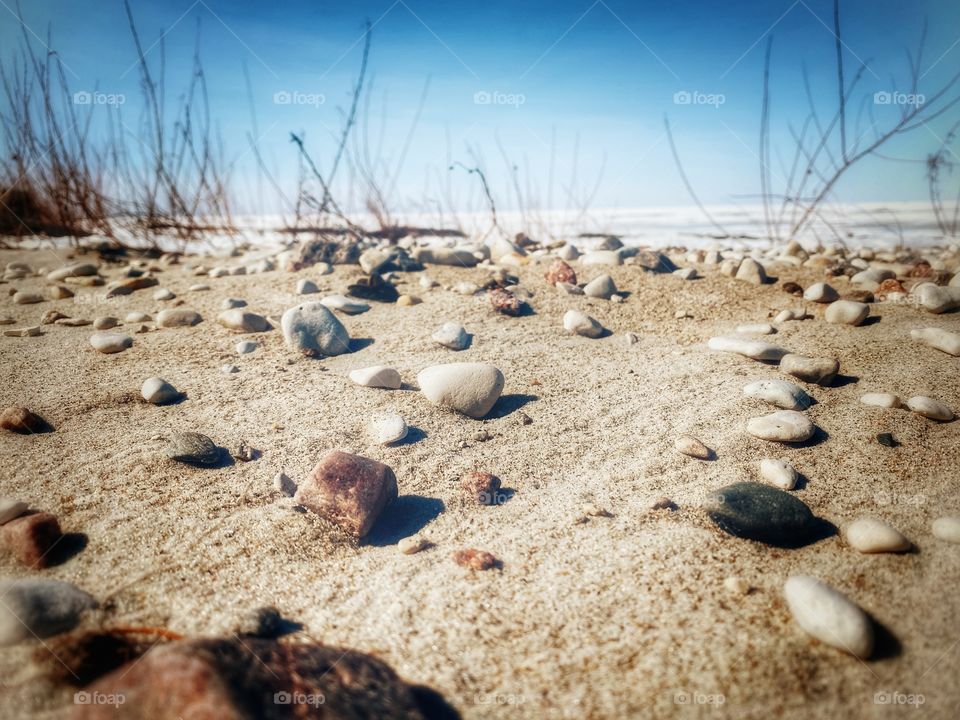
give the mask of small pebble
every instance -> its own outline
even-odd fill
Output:
[[[927,418],[942,422],[950,422],[955,416],[953,410],[948,406],[932,398],[924,396],[914,396],[909,399],[906,404],[909,409],[914,412]]]
[[[0,497],[0,525],[3,525],[12,520],[21,516],[27,512],[28,508],[27,504],[20,501],[5,497]]]
[[[239,367],[233,364],[226,364],[221,367],[221,372],[225,374],[231,374],[236,373],[240,371]]]
[[[813,402],[812,398],[801,388],[792,382],[776,379],[769,379],[751,382],[743,388],[744,395],[754,399],[758,399],[784,409],[791,410],[804,410],[811,406]]]
[[[674,446],[677,451],[685,455],[702,460],[710,460],[714,452],[698,439],[689,435],[682,435],[675,440]]]
[[[191,310],[179,308],[162,310],[157,316],[156,321],[158,327],[165,328],[183,327],[196,325],[201,322],[202,318],[197,312]]]
[[[396,301],[396,305],[403,307],[407,307],[419,304],[423,301],[418,296],[406,294],[401,294]]]
[[[762,477],[775,486],[785,490],[793,490],[799,480],[799,474],[791,464],[783,460],[771,459],[763,459],[760,464],[760,472]]]
[[[825,313],[825,318],[827,322],[834,324],[843,324],[857,326],[861,325],[869,315],[870,309],[866,303],[856,302],[848,300],[837,300],[828,306]]]
[[[103,316],[94,319],[93,324],[94,329],[99,330],[109,330],[119,325],[119,321],[117,318],[109,316]]]
[[[250,462],[260,458],[260,452],[249,444],[246,440],[241,440],[230,452],[231,457],[242,462]]]
[[[397,544],[398,549],[402,554],[409,555],[418,553],[430,547],[432,543],[424,537],[419,535],[402,538]]]
[[[455,551],[452,555],[452,559],[459,565],[477,571],[485,571],[496,567],[498,563],[495,557],[490,553],[486,551],[471,548]]]
[[[776,361],[787,355],[788,351],[774,344],[741,338],[727,337],[713,337],[708,342],[708,348],[715,351],[739,354],[758,361]]]
[[[855,549],[862,553],[896,553],[908,551],[912,546],[909,540],[893,527],[887,523],[875,518],[865,517],[856,520],[846,527],[845,536],[848,544]]]
[[[606,273],[597,277],[585,285],[583,289],[586,296],[601,299],[609,299],[613,294],[617,292],[617,288],[611,276]]]
[[[886,447],[892,448],[897,447],[898,443],[892,434],[888,432],[884,432],[882,433],[878,433],[876,437],[878,443]]]
[[[600,337],[604,334],[604,330],[601,324],[595,319],[577,310],[568,310],[563,317],[563,327],[569,333],[595,339]]]
[[[808,506],[792,494],[766,484],[750,482],[742,482],[724,487],[708,495],[705,508],[710,519],[724,531],[738,537],[756,540],[777,546],[794,547],[806,542],[815,526],[813,514]]]
[[[493,365],[481,363],[452,363],[428,367],[416,375],[423,395],[433,404],[451,409],[472,418],[479,419],[487,415],[496,403],[503,390],[505,379],[501,371]]]
[[[0,646],[7,646],[38,638],[45,638],[72,630],[79,622],[83,613],[97,606],[94,598],[72,584],[56,580],[26,578],[28,579],[0,581],[0,596],[4,599],[0,606]]]
[[[274,485],[275,489],[284,495],[291,497],[295,495],[297,488],[296,483],[283,472],[279,472],[274,479]]]
[[[471,338],[463,326],[453,322],[446,322],[431,336],[434,341],[442,346],[455,350],[463,350],[470,346]]]
[[[319,292],[318,286],[311,280],[304,278],[299,280],[296,287],[296,294],[301,295],[314,294]]]
[[[63,536],[57,517],[49,513],[39,512],[23,515],[7,522],[0,527],[0,533],[3,543],[13,556],[23,565],[32,569],[42,569],[48,567],[54,559],[50,552]]]
[[[956,516],[945,516],[935,520],[932,525],[932,533],[937,538],[955,544],[960,544],[960,517]]]
[[[167,301],[172,300],[176,298],[176,296],[173,292],[166,288],[159,288],[154,293],[152,298],[156,301]]]
[[[770,441],[796,443],[803,442],[810,439],[814,434],[816,429],[813,423],[806,416],[799,412],[791,410],[781,410],[768,415],[749,419],[746,426],[748,432],[755,437]]]
[[[12,406],[4,409],[0,415],[0,428],[20,434],[33,434],[43,432],[48,429],[48,424],[43,418],[24,407]]]
[[[152,319],[150,315],[142,312],[130,312],[124,317],[124,322],[134,324],[148,322]]]
[[[499,478],[489,473],[479,472],[468,472],[461,478],[460,485],[466,495],[481,505],[495,505],[500,504],[498,501],[501,482]]]
[[[259,344],[254,341],[242,341],[235,346],[235,351],[240,355],[248,354],[253,352],[259,348]]]
[[[42,330],[40,325],[36,326],[7,330],[3,331],[3,335],[9,337],[35,337],[41,335]]]
[[[228,310],[240,308],[247,307],[247,303],[245,300],[238,298],[227,298],[222,301],[221,306],[221,310]]]
[[[399,389],[401,385],[401,379],[398,371],[393,368],[385,366],[379,365],[354,370],[349,373],[349,379],[360,386],[376,388]]]
[[[911,336],[915,341],[956,357],[960,357],[960,333],[950,332],[946,330],[938,328],[925,328],[911,330]]]
[[[264,316],[237,308],[224,311],[218,316],[218,323],[227,329],[242,333],[255,333],[264,332],[272,328],[270,324]]]
[[[156,405],[160,405],[170,403],[179,399],[182,395],[175,387],[160,377],[151,377],[144,382],[141,388],[141,394],[145,401]]]
[[[367,311],[370,307],[368,303],[357,300],[353,300],[342,295],[329,295],[319,301],[325,307],[345,314],[352,315],[359,314]]]
[[[189,292],[205,292],[210,290],[210,285],[206,284],[195,284],[189,287]]]
[[[824,303],[832,303],[839,299],[839,295],[835,289],[826,283],[818,282],[808,287],[803,294],[803,298],[809,302]]]
[[[129,348],[133,345],[133,340],[130,336],[118,333],[103,332],[92,335],[89,342],[93,348],[99,352],[106,354],[112,354],[121,352]]]
[[[795,574],[786,581],[783,592],[791,613],[800,627],[809,634],[825,643],[862,659],[867,659],[872,653],[874,641],[872,623],[862,609],[838,591],[814,577]]]
[[[836,377],[839,372],[840,366],[838,360],[827,358],[813,358],[795,354],[786,354],[780,361],[781,370],[804,381],[821,385],[829,385]]]
[[[178,462],[202,466],[213,466],[220,460],[221,451],[210,438],[205,435],[194,432],[175,433],[169,440],[165,451],[168,458]]]
[[[860,402],[865,405],[883,408],[897,408],[901,407],[902,403],[900,399],[897,395],[889,393],[866,393],[860,397]]]
[[[35,304],[43,302],[44,298],[41,294],[33,292],[23,291],[18,291],[13,296],[13,302],[18,305]]]
[[[740,325],[736,327],[735,332],[742,334],[769,335],[775,332],[773,326],[767,323],[761,323],[757,324],[752,324]]]
[[[741,577],[735,576],[730,576],[724,579],[724,588],[733,595],[747,595],[750,591],[751,587],[749,583]]]
[[[408,427],[402,416],[395,412],[388,412],[376,416],[371,419],[368,426],[371,439],[379,445],[386,446],[394,444],[405,438],[408,433]]]
[[[651,505],[651,509],[656,510],[669,510],[674,511],[678,509],[677,503],[666,497],[662,497],[655,500]]]

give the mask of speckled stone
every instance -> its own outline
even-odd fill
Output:
[[[221,451],[211,439],[205,435],[194,432],[175,433],[169,440],[166,451],[167,457],[174,461],[201,466],[211,466],[217,464],[221,456]]]
[[[815,519],[809,507],[793,495],[772,486],[753,482],[741,482],[721,488],[707,497],[706,508],[709,518],[723,530],[735,536],[756,540],[778,546],[794,546],[803,544],[809,537],[814,526]]]

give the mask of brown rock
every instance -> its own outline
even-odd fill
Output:
[[[572,267],[562,260],[556,259],[545,274],[545,279],[549,284],[555,286],[558,282],[567,283],[573,285],[577,285],[577,277],[575,272]]]
[[[49,513],[40,512],[22,516],[6,523],[0,529],[0,533],[4,544],[21,563],[32,568],[46,568],[51,560],[49,552],[60,539],[62,534],[57,518]]]
[[[142,277],[130,278],[111,283],[106,294],[106,298],[111,298],[130,294],[137,290],[153,287],[159,284],[157,278],[146,276],[140,276]]]
[[[471,472],[464,475],[461,479],[460,484],[464,491],[478,503],[484,505],[493,505],[497,504],[498,492],[501,486],[501,482],[499,478],[489,473],[479,472]]]
[[[452,554],[452,558],[458,565],[479,571],[488,570],[496,567],[499,563],[492,554],[486,551],[471,548],[456,551]]]
[[[853,289],[846,292],[842,295],[843,299],[849,300],[851,301],[865,303],[873,303],[875,299],[874,293],[868,290],[860,289]]]
[[[318,463],[305,481],[301,483],[295,497],[296,501],[358,538],[365,536],[370,530],[381,513],[398,495],[396,476],[388,466],[373,460],[339,451],[331,451]]]
[[[386,720],[417,720],[427,717],[457,717],[441,697],[429,689],[405,683],[388,664],[366,653],[316,644],[294,644],[254,638],[189,640],[158,645],[141,657],[96,680],[74,697],[91,699],[74,705],[72,720],[178,720],[241,720],[321,717],[342,719],[379,718]],[[110,704],[110,698],[123,701]]]
[[[48,295],[52,300],[66,299],[74,297],[74,292],[68,288],[61,285],[55,285],[47,289]]]
[[[783,291],[796,296],[803,296],[803,288],[796,282],[789,281],[784,283],[782,287]]]
[[[897,293],[906,294],[907,291],[899,280],[894,278],[888,278],[881,282],[875,294],[882,299],[885,299],[888,295]]]
[[[10,431],[22,434],[31,434],[44,432],[50,429],[48,423],[41,417],[35,414],[25,407],[12,406],[5,409],[0,414],[0,427]]]
[[[510,316],[517,316],[521,314],[523,310],[524,302],[507,290],[497,288],[488,290],[488,296],[495,311]]]

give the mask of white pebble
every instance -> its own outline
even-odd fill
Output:
[[[933,535],[939,539],[952,543],[960,544],[960,517],[954,516],[945,516],[933,521],[932,528]]]
[[[577,310],[568,310],[563,317],[563,325],[565,330],[570,333],[590,338],[599,338],[604,334],[604,330],[600,323],[595,319]]]
[[[401,385],[401,379],[399,373],[395,368],[379,365],[352,370],[349,374],[349,378],[355,383],[365,387],[395,389],[399,389]]]
[[[814,424],[802,413],[791,410],[781,410],[768,415],[749,419],[747,423],[747,430],[751,435],[764,440],[780,442],[803,442],[811,438],[816,430]]]
[[[876,518],[864,517],[856,520],[846,527],[844,534],[849,545],[860,552],[865,553],[905,552],[911,548],[911,542],[891,525]]]
[[[742,334],[749,334],[766,335],[774,333],[774,329],[771,324],[763,323],[751,324],[740,325],[736,327],[735,332]]]
[[[171,384],[159,377],[152,377],[143,382],[141,389],[141,394],[145,401],[158,405],[169,403],[181,398],[181,393]]]
[[[285,496],[292,497],[296,494],[297,487],[296,483],[283,472],[279,472],[274,479],[274,488]]]
[[[471,338],[462,325],[452,322],[446,322],[431,336],[434,341],[442,346],[455,350],[463,350],[470,346]]]
[[[760,472],[762,477],[772,484],[784,490],[793,490],[799,478],[799,474],[795,468],[789,463],[783,460],[771,459],[763,459],[760,464]]]
[[[900,399],[897,395],[890,393],[866,393],[860,397],[860,402],[865,405],[883,408],[896,408],[900,407],[902,403]]]
[[[932,398],[924,396],[913,396],[907,402],[907,406],[910,410],[927,418],[943,422],[948,422],[954,418],[954,413],[952,409],[946,405]]]
[[[259,346],[257,342],[253,341],[243,341],[238,343],[235,347],[236,352],[241,355],[251,353],[255,351]]]
[[[784,585],[784,595],[791,613],[796,621],[804,631],[825,643],[862,659],[869,658],[873,649],[873,629],[870,619],[862,609],[838,591],[813,576],[796,575],[789,578]]]
[[[712,337],[708,343],[708,348],[717,351],[739,354],[758,361],[773,361],[780,360],[788,351],[773,344],[760,341],[748,340],[742,338],[720,337]]]
[[[937,328],[925,328],[911,330],[911,336],[915,341],[954,356],[960,356],[960,334]]]
[[[676,439],[674,446],[676,450],[681,453],[688,456],[700,459],[707,460],[712,457],[712,451],[698,439],[689,435],[682,435]]]
[[[736,595],[744,595],[748,594],[751,588],[750,584],[743,578],[736,576],[729,576],[723,581],[724,588],[729,592]]]
[[[370,307],[368,303],[348,298],[342,295],[331,295],[320,300],[321,304],[329,309],[341,312],[350,315],[359,314],[367,311]]]
[[[834,324],[843,324],[857,326],[862,324],[869,314],[869,306],[865,303],[857,302],[846,300],[837,300],[829,305],[825,312],[825,318],[827,322]]]
[[[110,354],[122,352],[133,345],[133,339],[127,335],[115,333],[100,332],[91,336],[90,341],[91,346],[98,351],[105,354]]]
[[[0,497],[0,526],[24,514],[28,509],[28,505],[20,501],[5,497]]]
[[[792,382],[776,379],[768,379],[751,382],[743,388],[744,395],[751,398],[761,400],[781,408],[791,410],[800,410],[808,408],[813,402],[811,397],[800,387]]]
[[[802,297],[809,302],[826,303],[831,303],[839,299],[839,295],[833,287],[823,282],[819,282],[809,286]]]
[[[400,441],[406,437],[408,433],[408,427],[402,416],[394,412],[389,412],[373,417],[369,424],[369,433],[372,440],[379,445],[390,445]]]

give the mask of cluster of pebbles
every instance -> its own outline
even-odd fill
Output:
[[[399,294],[393,284],[399,273],[420,272],[419,287],[433,293],[439,284],[423,271],[428,264],[488,268],[485,284],[464,281],[446,290],[483,299],[491,312],[511,318],[533,312],[534,291],[521,285],[510,269],[540,263],[548,292],[585,297],[614,305],[630,301],[605,268],[626,265],[648,274],[671,274],[690,281],[715,273],[746,284],[771,285],[774,268],[782,277],[798,267],[821,269],[826,279],[804,288],[786,279],[781,286],[804,305],[782,310],[773,319],[745,318],[732,334],[710,338],[705,349],[776,367],[782,377],[753,379],[742,388],[744,397],[768,409],[741,422],[746,433],[771,446],[813,447],[820,432],[807,412],[816,399],[822,402],[843,371],[838,358],[806,356],[764,339],[785,323],[821,321],[850,333],[879,320],[873,310],[878,301],[911,304],[922,319],[908,337],[919,349],[960,357],[960,335],[934,322],[939,315],[960,308],[960,254],[946,250],[930,261],[907,253],[845,252],[836,249],[812,254],[794,242],[772,256],[701,250],[673,260],[664,253],[625,247],[613,237],[584,253],[571,244],[541,245],[519,236],[515,242],[499,239],[488,245],[373,246],[347,255],[346,262],[360,265],[366,276],[344,293],[309,299],[321,292],[314,281],[300,278],[293,291],[303,300],[277,316],[258,313],[239,298],[224,299],[216,323],[230,333],[254,336],[279,330],[290,353],[316,359],[355,352],[349,318],[369,311],[372,303],[419,304],[419,296]],[[19,262],[8,264],[3,278],[15,306],[32,306],[73,299],[81,310],[78,294],[101,294],[103,301],[136,293],[151,292],[155,311],[93,317],[65,315],[65,304],[41,312],[38,322],[3,331],[10,338],[31,338],[60,331],[58,326],[91,327],[86,350],[113,356],[136,348],[136,334],[175,331],[210,321],[189,307],[189,294],[211,291],[218,278],[308,267],[320,276],[333,271],[319,248],[307,245],[244,265],[193,269],[205,281],[191,286],[185,300],[159,284],[166,267],[182,261],[176,254],[133,264],[119,271],[84,260],[47,272]],[[704,502],[704,514],[725,534],[778,547],[797,547],[817,540],[822,521],[795,493],[801,473],[773,451],[756,459],[757,479],[715,489]],[[276,491],[361,541],[394,505],[401,483],[389,465],[333,448],[298,483],[280,472],[275,479]],[[487,418],[500,398],[507,379],[495,365],[482,362],[450,362],[426,366],[410,378],[389,364],[352,368],[348,380],[373,392],[397,390],[414,381],[427,404],[474,419]],[[870,657],[875,643],[873,626],[867,614],[853,601],[818,577],[796,574],[783,583],[783,596],[797,624],[816,639],[862,658]],[[30,636],[49,637],[72,629],[97,600],[70,583],[32,579],[4,582],[6,601],[0,611],[0,644],[13,644]],[[3,544],[25,565],[38,572],[62,533],[54,515],[32,511],[20,500],[3,498],[0,503]],[[864,515],[842,529],[846,543],[859,553],[904,553],[915,544],[886,521]],[[226,452],[209,437],[189,430],[168,437],[166,458],[201,469],[220,466]],[[862,405],[891,412],[904,408],[935,423],[952,422],[956,412],[940,399],[924,396],[902,398],[892,391],[863,393]],[[390,410],[367,419],[367,432],[375,445],[392,446],[404,442],[410,430],[402,414]],[[594,340],[615,334],[582,310],[572,306],[556,321],[557,333]],[[479,470],[461,478],[463,495],[482,506],[496,505],[501,494],[501,479]],[[2,431],[28,435],[57,431],[31,409],[14,406],[2,411]],[[473,337],[461,323],[449,319],[427,331],[429,341],[456,354],[471,347]],[[139,393],[145,403],[161,406],[179,402],[189,391],[156,376],[142,379]],[[458,547],[449,554],[457,564],[476,572],[500,568],[502,561],[483,549]],[[672,439],[677,452],[705,463],[725,460],[696,437],[684,434]],[[942,516],[933,523],[930,533],[939,540],[960,544],[960,517]],[[400,553],[415,554],[433,546],[427,538],[415,535],[399,542]],[[251,462],[260,454],[242,442],[228,452],[236,459]],[[235,347],[238,358],[259,351],[262,343],[244,338]],[[749,582],[731,576],[725,584],[733,592],[749,592]],[[124,683],[114,677],[103,687],[128,687],[145,673],[140,670]],[[607,510],[585,506],[583,519],[609,517]],[[675,510],[675,503],[663,497],[655,507]],[[626,344],[639,343],[637,334],[623,333]],[[226,374],[241,370],[233,363],[222,366]],[[17,325],[11,316],[3,316],[2,325]]]

